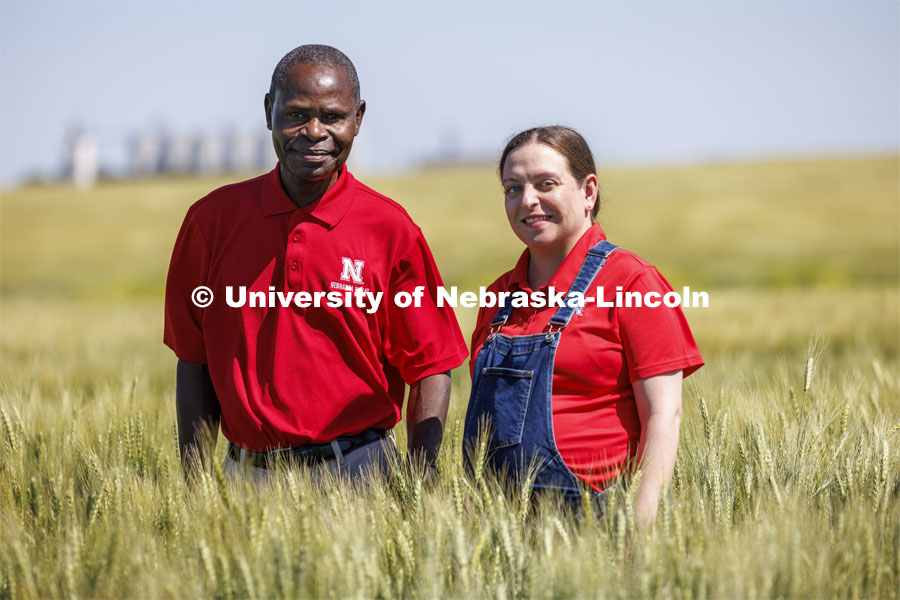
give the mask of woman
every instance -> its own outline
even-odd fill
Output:
[[[661,489],[671,480],[678,443],[682,379],[704,364],[680,307],[610,307],[598,302],[598,286],[603,286],[603,301],[614,302],[617,285],[624,292],[665,293],[673,289],[654,267],[631,253],[607,242],[602,228],[593,222],[599,209],[598,182],[592,155],[586,141],[572,129],[557,126],[530,129],[512,137],[501,156],[499,168],[509,223],[526,248],[515,267],[490,285],[491,292],[555,292],[584,293],[584,307],[533,306],[481,308],[473,336],[470,366],[473,382],[463,437],[469,447],[478,436],[482,422],[490,422],[489,460],[496,469],[522,473],[532,462],[538,465],[535,489],[559,489],[567,500],[576,502],[585,483],[598,494],[630,463],[637,463],[643,474],[635,499],[635,518],[642,526],[655,518]]]

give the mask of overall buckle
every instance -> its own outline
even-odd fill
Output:
[[[554,330],[552,323],[548,323],[548,330],[545,335],[548,341],[552,340],[554,333],[559,333],[563,328],[563,326],[559,326]]]

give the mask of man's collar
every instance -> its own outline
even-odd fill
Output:
[[[297,207],[283,188],[280,178],[280,162],[266,177],[261,202],[262,211],[265,217],[296,211],[300,211],[323,223],[329,228],[334,227],[346,213],[352,200],[352,196],[348,194],[354,187],[355,180],[344,164],[341,168],[337,181],[317,200],[302,208]]]
[[[588,250],[601,241],[606,239],[605,233],[599,224],[594,223],[580,238],[546,286],[552,286],[558,291],[563,289],[568,290],[581,267]],[[532,291],[528,282],[528,271],[530,260],[530,251],[526,248],[521,255],[511,273],[509,287],[516,286],[521,290]]]

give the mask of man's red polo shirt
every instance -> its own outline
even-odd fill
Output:
[[[223,435],[242,448],[255,451],[323,442],[371,428],[391,428],[400,420],[405,384],[455,368],[465,360],[467,350],[452,309],[434,306],[435,288],[443,283],[421,231],[398,204],[361,184],[344,168],[334,186],[317,202],[299,210],[283,190],[277,166],[271,173],[216,190],[189,208],[176,242],[167,279],[164,342],[184,361],[207,364],[221,406]],[[239,299],[238,288],[245,285],[248,296],[253,292],[322,292],[358,290],[384,293],[379,309],[371,315],[361,307],[299,307],[291,301],[288,307],[229,307],[226,301],[226,286],[234,286],[233,299]],[[417,285],[427,289],[421,308],[398,308],[392,298],[399,291],[413,291]],[[198,286],[208,286],[215,296],[212,305],[202,309],[192,304],[191,293]]]
[[[576,312],[562,333],[555,357],[552,387],[552,418],[555,441],[564,462],[574,474],[598,490],[619,473],[624,463],[635,455],[640,440],[641,428],[632,386],[637,380],[678,370],[686,377],[704,364],[681,308],[657,307],[625,308],[601,307],[595,303],[585,305],[581,313]],[[620,248],[612,253],[585,295],[592,297],[598,286],[603,286],[605,302],[614,303],[617,286],[622,286],[623,293],[656,291],[662,294],[673,290],[656,268],[627,250]],[[567,291],[578,273],[589,249],[606,238],[602,228],[595,224],[584,234],[542,291],[552,286],[558,291]],[[523,307],[513,310],[501,333],[513,336],[545,332],[556,307],[533,308]],[[530,254],[526,248],[514,269],[501,276],[489,287],[490,291],[531,291],[527,278]],[[472,340],[470,372],[490,331],[490,322],[497,312],[495,308],[481,308]]]

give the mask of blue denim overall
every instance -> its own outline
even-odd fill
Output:
[[[562,330],[567,326],[576,309],[567,302],[551,317],[547,333],[517,336],[509,336],[498,333],[513,310],[509,303],[501,307],[491,323],[491,332],[480,351],[474,368],[472,388],[465,421],[463,440],[464,448],[472,449],[477,441],[481,424],[488,417],[490,429],[487,462],[494,470],[521,477],[533,462],[538,468],[534,486],[536,492],[557,490],[568,504],[581,501],[581,490],[586,487],[564,463],[555,442],[552,417],[552,384],[555,356]],[[616,246],[604,240],[590,249],[567,295],[567,300],[573,292],[585,293]]]

